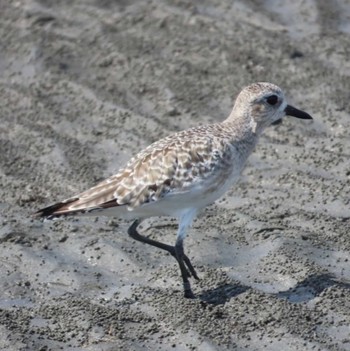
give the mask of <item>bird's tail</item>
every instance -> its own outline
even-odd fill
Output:
[[[35,218],[43,218],[52,219],[63,216],[80,214],[83,211],[79,210],[74,210],[70,209],[70,205],[74,202],[78,200],[77,198],[71,198],[73,199],[66,200],[41,209],[34,213],[33,216]]]

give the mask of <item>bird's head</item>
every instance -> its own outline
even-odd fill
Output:
[[[245,122],[250,124],[254,133],[260,134],[265,128],[271,125],[279,124],[284,116],[291,116],[302,119],[313,119],[310,115],[287,104],[283,91],[277,86],[271,83],[259,82],[250,85],[244,88],[237,97],[231,114],[228,119],[233,120],[239,118],[243,118]]]

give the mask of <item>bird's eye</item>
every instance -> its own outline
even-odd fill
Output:
[[[273,95],[269,96],[266,100],[269,105],[275,105],[278,101],[278,96],[276,95]]]

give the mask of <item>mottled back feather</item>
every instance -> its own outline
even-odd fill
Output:
[[[94,209],[125,205],[131,210],[146,203],[156,201],[170,193],[185,192],[196,183],[204,182],[216,170],[224,166],[229,160],[231,156],[231,149],[228,142],[230,136],[227,130],[227,142],[223,142],[223,128],[219,123],[208,126],[201,126],[169,136],[152,144],[131,159],[117,174],[110,177],[88,190],[62,202],[61,208],[56,209],[55,213],[78,211],[84,209],[89,211]],[[196,137],[196,144],[192,143]]]

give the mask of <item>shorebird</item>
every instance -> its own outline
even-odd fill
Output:
[[[105,215],[134,220],[127,233],[135,240],[163,249],[172,255],[178,262],[182,278],[185,298],[194,298],[189,280],[190,276],[198,280],[198,276],[190,260],[184,252],[184,240],[188,228],[199,211],[219,198],[237,181],[248,157],[252,152],[265,128],[271,125],[280,123],[283,117],[287,115],[303,119],[313,119],[310,115],[287,104],[282,90],[274,84],[263,82],[258,82],[245,87],[236,98],[231,114],[222,122],[209,125],[195,127],[169,136],[152,144],[136,155],[117,173],[84,192],[38,211],[33,215],[50,219],[63,216],[80,215]],[[168,216],[178,218],[179,223],[176,241],[174,246],[157,241],[140,234],[136,229],[142,220],[154,216]]]

